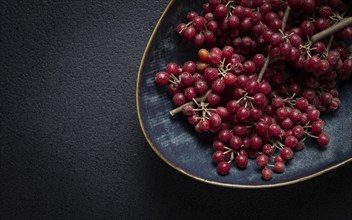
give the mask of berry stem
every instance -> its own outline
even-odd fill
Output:
[[[329,41],[325,50],[326,50],[326,53],[327,55],[332,45],[334,39],[334,35],[331,35]]]
[[[341,21],[330,27],[312,36],[310,39],[311,42],[314,43],[323,39],[345,28],[351,25],[352,25],[352,17],[348,17],[341,20]]]
[[[269,54],[266,58],[264,65],[260,71],[257,79],[257,82],[261,82],[262,79],[269,63],[270,61],[270,57]]]
[[[270,63],[270,55],[268,54],[266,59],[264,65],[260,71],[258,75],[257,82],[261,82],[262,79],[267,68],[269,63]],[[284,16],[282,22],[282,31],[284,31],[284,29],[285,29],[289,14],[290,14],[291,8],[288,6],[287,5],[285,12],[284,11]]]
[[[288,18],[289,15],[291,10],[290,6],[287,6],[286,11],[285,9],[284,16],[282,22],[282,30],[281,28],[282,32],[284,32]]]
[[[173,116],[181,112],[183,107],[187,105],[194,105],[196,102],[199,103],[204,102],[208,96],[212,91],[210,88],[203,96],[197,98],[196,101],[197,102],[192,101],[190,101],[168,112]]]
[[[327,46],[326,49],[326,54],[328,53],[332,45],[334,39],[334,35],[331,35]],[[350,1],[346,9],[345,10],[341,15],[342,18],[345,17],[345,16],[347,13],[352,4],[352,1]]]

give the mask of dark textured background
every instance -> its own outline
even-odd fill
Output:
[[[352,164],[347,165],[311,180],[280,188],[250,190],[222,188],[202,183],[185,176],[174,170],[159,159],[146,142],[139,126],[135,103],[135,88],[139,64],[145,47],[154,27],[167,4],[168,0],[156,1],[85,1],[77,0],[67,1],[45,0],[32,2],[3,0],[0,7],[0,46],[1,61],[0,76],[1,105],[0,118],[0,172],[0,219],[75,219],[79,218],[150,219],[265,219],[270,217],[274,219],[352,219],[352,213]]]

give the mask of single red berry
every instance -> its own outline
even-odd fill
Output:
[[[322,147],[326,147],[329,143],[329,137],[323,132],[318,136],[317,140],[318,144]]]
[[[212,158],[215,164],[216,162],[216,164],[220,163],[220,162],[225,160],[225,153],[222,151],[216,151],[212,154]]]
[[[296,137],[292,136],[289,136],[285,138],[285,142],[284,143],[286,147],[293,148],[297,145],[298,141]]]
[[[185,95],[182,93],[178,93],[174,95],[172,101],[173,99],[173,103],[177,106],[180,106],[184,104],[185,104],[186,100]]]
[[[221,141],[217,140],[216,139],[213,143],[213,150],[216,151],[223,151],[224,149],[224,145]]]
[[[191,105],[186,105],[182,107],[182,113],[187,116],[192,116],[190,115],[194,114],[193,106]]]
[[[282,162],[276,162],[274,165],[274,172],[279,173],[283,173],[285,169],[285,164]]]
[[[224,143],[227,143],[231,138],[231,131],[228,129],[224,129],[220,131],[218,135],[219,140]]]
[[[235,149],[239,149],[242,145],[242,139],[240,137],[236,136],[232,136],[230,140],[230,144],[231,148]]]
[[[250,138],[251,147],[254,149],[258,149],[262,147],[262,138],[257,135],[255,135]]]
[[[229,172],[231,167],[230,167],[229,163],[225,161],[222,161],[218,163],[217,168],[217,172],[221,175],[227,175]]]
[[[280,154],[281,158],[286,161],[287,160],[289,160],[293,158],[294,154],[294,153],[291,148],[287,147],[285,147],[281,149]]]
[[[272,177],[272,170],[268,168],[265,167],[261,172],[261,175],[264,180],[270,180]]]
[[[269,155],[268,156],[273,154],[274,152],[274,147],[273,149],[272,145],[268,144],[264,144],[266,145],[263,145],[262,150],[265,155]]]
[[[250,112],[249,108],[243,107],[239,107],[239,109],[237,111],[236,116],[238,119],[242,121],[246,121],[250,116]]]
[[[239,154],[235,159],[235,162],[237,166],[238,167],[243,169],[247,167],[248,163],[248,159],[247,155],[243,154]]]
[[[158,72],[155,77],[155,83],[160,86],[163,86],[168,84],[169,83],[169,79],[170,75],[166,72],[162,71],[163,72]]]
[[[217,127],[221,125],[222,120],[220,116],[216,113],[212,113],[209,118],[210,125],[213,127]]]
[[[268,156],[264,154],[260,154],[256,159],[256,165],[261,168],[263,168],[267,166],[268,162]]]

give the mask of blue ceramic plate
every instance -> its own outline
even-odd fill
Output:
[[[196,133],[193,127],[187,123],[183,116],[179,115],[171,117],[168,111],[175,107],[164,89],[155,86],[154,79],[155,73],[164,69],[168,62],[175,62],[181,65],[198,51],[180,38],[175,31],[177,24],[184,22],[188,11],[199,9],[204,1],[196,0],[179,0],[170,2],[158,23],[149,41],[143,56],[138,75],[136,94],[138,116],[142,130],[151,147],[160,158],[172,167],[184,174],[200,181],[216,185],[228,187],[259,188],[279,186],[291,184],[312,178],[352,161],[352,84],[348,82],[340,86],[340,96],[342,104],[338,110],[323,116],[326,123],[325,130],[330,136],[329,149],[322,150],[313,142],[308,142],[304,150],[296,153],[292,161],[289,161],[283,174],[273,174],[272,180],[268,181],[262,180],[254,161],[250,160],[248,167],[244,170],[233,168],[228,176],[221,176],[217,174],[216,169],[211,159],[212,145],[207,138]]]

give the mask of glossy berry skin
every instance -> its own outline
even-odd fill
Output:
[[[255,56],[254,54],[253,61],[254,63],[257,68],[262,68],[264,66],[265,60],[265,56],[262,54],[256,54]]]
[[[164,86],[168,84],[169,82],[169,77],[170,77],[168,73],[166,72],[161,71],[163,72],[158,72],[155,77],[155,83],[160,86]]]
[[[264,168],[261,172],[262,179],[265,180],[270,180],[272,177],[272,170],[268,168]]]
[[[257,92],[258,88],[258,82],[255,80],[248,80],[245,86],[245,90],[251,95],[255,94]]]
[[[236,136],[232,136],[230,140],[230,147],[237,150],[238,149],[242,146],[242,139],[240,137]]]
[[[261,119],[260,118],[263,114],[262,110],[258,108],[254,107],[255,108],[250,109],[250,117],[253,121],[257,121]]]
[[[294,154],[291,148],[287,147],[284,147],[282,150],[281,148],[280,155],[283,160],[289,160],[293,158]]]
[[[312,109],[312,110],[307,112],[307,116],[308,120],[313,122],[314,121],[318,120],[320,115],[320,111],[316,109]]]
[[[329,143],[329,138],[324,132],[322,133],[318,136],[317,141],[319,145],[319,146],[324,147],[326,147]]]
[[[248,164],[248,158],[247,156],[243,154],[239,154],[235,159],[235,162],[237,166],[238,167],[242,169],[246,168]]]
[[[188,72],[183,72],[180,76],[180,80],[182,85],[186,87],[191,86],[193,84],[193,80],[194,80],[192,75]]]
[[[209,120],[205,119],[202,120],[198,122],[200,123],[196,124],[199,126],[199,131],[202,132],[209,132],[210,130],[211,125],[210,124]]]
[[[314,25],[312,21],[306,20],[308,21],[304,21],[301,25],[300,28],[303,36],[312,36],[314,33]]]
[[[300,110],[303,111],[308,107],[308,103],[309,104],[307,99],[302,97],[300,98],[299,98],[296,100],[295,107]]]
[[[269,125],[268,127],[267,123],[263,122],[264,121],[260,121],[255,124],[255,129],[258,134],[266,134],[264,133],[268,132]]]
[[[196,114],[193,114],[189,116],[188,115],[187,119],[190,124],[194,125],[198,124],[199,120],[198,118],[200,117]]]
[[[301,125],[297,125],[293,127],[292,130],[292,135],[298,139],[300,139],[302,136],[303,138],[303,136],[305,132],[302,126]]]
[[[225,82],[222,79],[219,79],[215,80],[212,84],[212,89],[215,93],[219,94],[223,92],[226,86]]]
[[[250,110],[248,108],[244,107],[240,107],[237,111],[236,115],[238,119],[242,121],[246,121],[250,116]]]
[[[201,48],[200,50],[199,48],[198,54],[199,58],[204,62],[207,62],[208,58],[209,52],[207,49],[203,48]]]
[[[190,26],[185,29],[184,29],[183,33],[182,33],[185,38],[189,40],[193,40],[194,36],[195,38],[196,32],[196,30],[192,25]]]
[[[256,159],[256,164],[259,168],[263,168],[267,166],[268,162],[268,156],[264,154],[259,155]]]
[[[276,124],[271,124],[269,127],[269,131],[270,135],[276,137],[280,137],[282,133],[281,130],[282,130],[280,126]]]
[[[262,106],[266,103],[267,99],[266,101],[266,96],[262,93],[257,93],[253,96],[254,100],[253,98],[253,104],[257,106]]]
[[[175,74],[173,75],[177,74],[178,65],[175,63],[170,63],[168,64],[167,65],[165,71],[170,74]]]
[[[208,86],[206,82],[202,80],[197,80],[199,81],[195,82],[194,87],[197,94],[202,94],[206,93],[207,89],[208,91]]]
[[[288,112],[287,113],[287,108],[285,107],[281,107],[276,110],[276,114],[275,114],[278,119],[283,120],[286,118],[287,118]]]
[[[274,165],[274,170],[273,168],[274,172],[279,173],[283,173],[285,169],[285,164],[282,162],[276,162]]]
[[[230,141],[231,137],[231,131],[228,129],[224,129],[220,131],[218,137],[221,142],[226,143],[229,141]]]
[[[229,163],[225,161],[222,161],[218,163],[217,168],[217,172],[221,175],[225,175],[229,174],[230,170],[230,168],[231,168]]]
[[[276,108],[282,107],[284,105],[284,101],[282,97],[278,96],[279,97],[274,97],[271,102],[272,102],[272,105]]]
[[[220,162],[225,160],[225,153],[222,151],[215,151],[212,155],[213,162],[217,164],[220,163]]]
[[[264,146],[263,144],[262,150],[265,155],[269,155],[268,156],[273,154],[274,152],[274,148],[269,144],[265,144]]]
[[[213,67],[209,67],[205,69],[204,72],[204,79],[208,82],[212,82],[219,78],[217,69]]]
[[[173,103],[177,106],[180,106],[184,104],[185,104],[186,100],[185,95],[182,93],[178,93],[174,95],[172,101],[173,99]]]
[[[191,116],[193,113],[194,115],[193,106],[191,105],[184,105],[182,108],[182,113],[187,116]]]
[[[285,143],[284,143],[286,147],[293,148],[297,145],[298,141],[296,137],[292,136],[289,136],[285,138]]]
[[[224,149],[224,145],[221,141],[217,140],[216,139],[213,143],[213,150],[216,151],[223,151]]]
[[[320,120],[316,120],[318,121],[313,122],[311,126],[311,129],[314,134],[318,135],[322,133],[324,126],[324,125],[323,121]]]
[[[230,73],[227,73],[224,78],[224,80],[223,78],[225,84],[229,86],[234,86],[236,84],[237,78],[234,74]]]
[[[262,142],[263,142],[261,137],[260,137],[256,135],[255,135],[251,137],[250,140],[251,147],[254,149],[258,149],[262,147]]]
[[[212,113],[209,118],[210,125],[213,127],[217,127],[221,125],[222,120],[220,116],[216,113]]]

